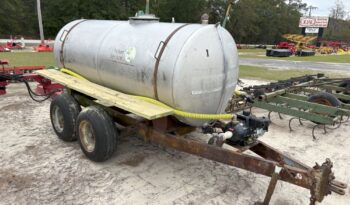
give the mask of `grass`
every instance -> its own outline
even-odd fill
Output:
[[[324,62],[343,63],[350,63],[350,55],[322,55],[316,56],[300,57],[294,56],[281,58],[279,57],[270,57],[262,56],[261,54],[257,53],[256,54],[252,53],[248,55],[240,55],[241,58],[255,58],[274,59],[283,60],[296,61],[300,61],[319,62]]]
[[[292,69],[273,69],[265,68],[250,66],[245,66],[241,65],[240,67],[239,78],[251,78],[255,79],[272,80],[274,81],[279,80],[284,80],[289,78],[294,77],[305,75],[315,74],[320,73],[320,71],[312,70]],[[324,73],[328,75],[326,76],[335,77],[341,77],[340,74],[332,73]]]
[[[53,53],[48,53],[44,52],[40,53],[34,52],[12,52],[6,53],[8,52],[2,52],[4,53],[0,53],[0,59],[6,59],[10,61],[10,66],[26,66],[24,65],[33,66],[46,66],[53,65],[57,64],[55,62]]]
[[[316,56],[300,57],[296,57],[294,56],[287,59],[288,60],[293,60],[298,61],[296,60],[303,61],[320,62],[326,62],[343,63],[350,63],[350,55],[327,55],[323,56]]]
[[[258,52],[262,53],[260,52],[265,52],[265,49],[255,48],[257,49],[238,49],[238,52],[241,53],[260,53]]]

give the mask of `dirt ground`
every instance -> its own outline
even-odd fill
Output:
[[[0,97],[0,204],[177,204],[224,204],[249,205],[263,199],[268,184],[269,178],[180,152],[153,146],[133,137],[119,137],[117,150],[112,159],[104,163],[95,163],[86,159],[76,142],[66,143],[59,140],[55,135],[49,119],[49,102],[37,103],[31,100],[27,95],[23,84],[12,84],[8,89],[9,94]],[[261,140],[284,152],[312,166],[316,162],[323,163],[328,156],[334,163],[334,168],[337,179],[350,184],[350,139],[349,135],[350,127],[348,122],[337,130],[324,135],[321,129],[317,131],[318,140],[313,141],[311,135],[312,123],[305,123],[304,128],[294,124],[295,132],[289,132],[287,118],[280,121],[276,115],[272,115],[273,123],[270,127],[270,131],[263,136]],[[278,205],[304,205],[309,203],[309,192],[302,188],[279,181],[271,204]],[[333,195],[327,197],[322,204],[327,205],[350,205],[350,192],[348,187],[345,196]]]

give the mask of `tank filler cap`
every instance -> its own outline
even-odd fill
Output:
[[[154,21],[159,22],[159,18],[157,17],[153,14],[144,14],[144,12],[143,11],[139,11],[139,13],[138,11],[134,17],[129,17],[130,23],[134,22],[135,21],[150,22]]]

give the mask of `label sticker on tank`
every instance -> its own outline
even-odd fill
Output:
[[[129,63],[135,59],[136,55],[136,48],[132,47],[131,47],[127,49],[124,54],[125,60],[125,61]]]
[[[115,48],[111,53],[110,58],[113,62],[128,65],[133,66],[132,64],[136,56],[136,48],[134,47],[130,47],[128,48]]]

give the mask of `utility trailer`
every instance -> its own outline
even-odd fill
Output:
[[[103,161],[109,159],[116,147],[116,139],[121,131],[116,128],[115,123],[125,127],[124,132],[136,131],[145,141],[209,159],[259,174],[267,176],[271,178],[264,201],[258,204],[269,204],[271,198],[278,180],[296,185],[307,189],[311,192],[310,204],[323,201],[324,197],[333,192],[343,195],[347,185],[336,180],[332,171],[332,163],[328,158],[323,164],[317,164],[313,167],[308,166],[290,157],[262,142],[257,139],[268,127],[269,122],[265,119],[252,116],[248,112],[233,115],[233,119],[228,121],[217,121],[202,128],[203,134],[208,134],[212,136],[208,143],[183,137],[198,128],[179,123],[173,116],[175,112],[171,109],[147,102],[129,95],[107,88],[77,77],[65,74],[56,70],[51,69],[36,71],[38,82],[44,83],[43,87],[46,92],[50,91],[50,86],[54,88],[50,93],[58,91],[57,87],[64,91],[54,98],[50,107],[50,115],[53,128],[59,138],[65,141],[72,141],[77,138],[84,154],[93,161]],[[257,155],[247,154],[248,149]],[[229,145],[230,149],[223,147],[223,144]],[[231,139],[242,139],[236,141]]]

